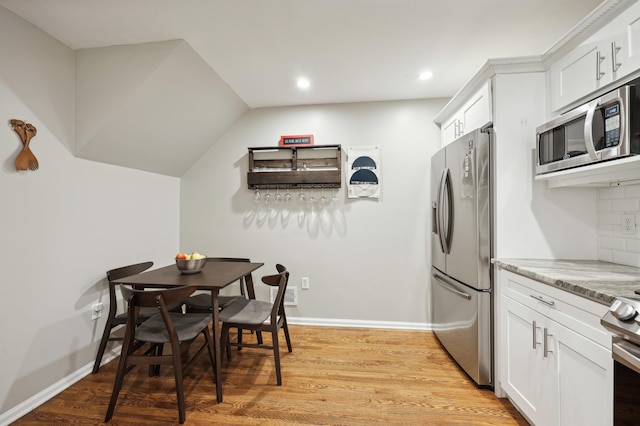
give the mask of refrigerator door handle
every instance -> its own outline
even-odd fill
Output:
[[[449,254],[451,250],[451,245],[453,222],[453,199],[451,178],[451,174],[449,168],[445,168],[442,173],[439,186],[438,197],[437,215],[438,217],[438,234],[442,251],[446,254]]]
[[[468,300],[471,300],[471,295],[455,288],[443,277],[435,273],[432,273],[433,278],[445,289],[459,296]]]

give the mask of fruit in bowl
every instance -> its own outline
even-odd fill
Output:
[[[182,252],[178,253],[175,258],[177,268],[184,274],[191,274],[200,272],[204,268],[206,261],[206,256],[205,256],[195,251],[190,254],[186,254]]]

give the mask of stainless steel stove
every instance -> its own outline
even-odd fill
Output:
[[[636,300],[620,297],[612,303],[609,310],[601,319],[601,325],[614,334],[612,341],[612,356],[614,360],[614,425],[618,426],[627,425],[640,425],[640,363],[640,300]]]

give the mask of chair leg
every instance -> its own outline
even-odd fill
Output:
[[[186,418],[185,411],[185,404],[183,388],[183,380],[181,359],[181,355],[180,351],[176,351],[178,352],[172,354],[173,358],[173,363],[175,382],[176,393],[178,405],[179,416],[179,420],[180,424],[184,423]]]
[[[286,341],[288,349],[288,352],[292,352],[292,346],[288,328],[286,317],[284,317],[283,320],[283,324],[282,328],[283,328]]]
[[[215,378],[216,364],[215,357],[215,353],[213,345],[213,339],[212,339],[210,334],[208,328],[202,331],[203,336],[204,334],[205,343],[206,343],[212,367],[212,370],[214,374],[214,380]]]
[[[96,374],[99,370],[102,359],[113,327],[112,322],[112,318],[108,318],[103,333],[102,337],[93,367],[92,374]]]
[[[159,376],[160,374],[160,364],[156,364],[158,365],[149,365],[149,377],[155,376]],[[163,352],[164,344],[160,343],[153,346],[155,347],[154,352],[150,355],[157,356],[162,356]]]
[[[225,324],[223,324],[221,332],[221,340],[220,344],[221,350],[225,350],[227,355],[227,359],[230,360],[232,359],[232,355],[230,346],[229,335],[229,327]]]
[[[280,386],[282,385],[281,371],[280,364],[279,346],[278,341],[278,328],[272,331],[272,341],[274,356],[276,372],[277,380],[277,385]]]
[[[105,418],[105,422],[107,422],[112,418],[119,393],[122,387],[123,381],[127,371],[127,358],[129,354],[130,343],[126,341],[123,345],[118,366],[114,383],[114,386]]]

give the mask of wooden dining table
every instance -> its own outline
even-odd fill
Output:
[[[221,372],[221,358],[219,314],[218,294],[220,290],[244,277],[249,298],[255,298],[252,276],[252,272],[264,265],[263,263],[247,262],[207,261],[203,270],[197,273],[185,274],[178,270],[175,264],[112,281],[118,284],[130,285],[139,288],[167,288],[191,285],[200,290],[206,290],[211,292],[213,341],[215,353],[215,373],[217,401],[222,403],[223,399]]]

